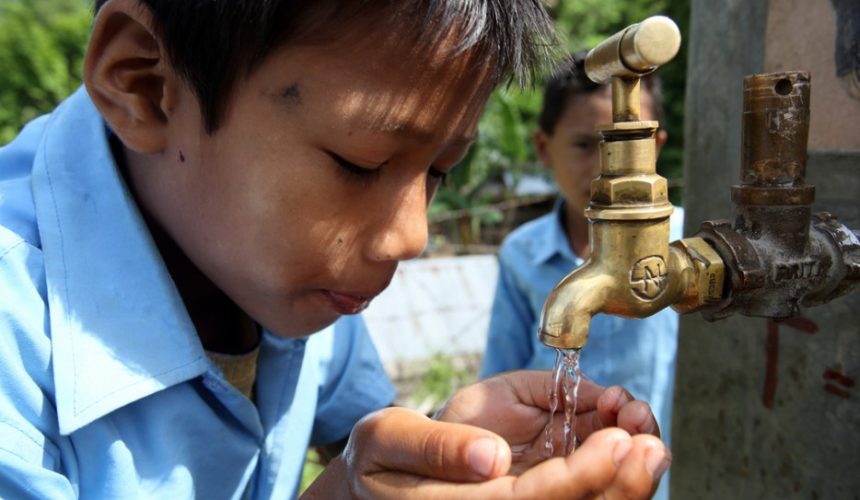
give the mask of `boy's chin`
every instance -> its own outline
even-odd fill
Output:
[[[312,311],[294,311],[288,315],[281,314],[271,326],[264,325],[267,330],[276,335],[281,337],[296,338],[304,337],[318,332],[328,327],[338,320],[342,315],[332,310],[324,310],[316,309]],[[301,320],[295,317],[301,315]]]

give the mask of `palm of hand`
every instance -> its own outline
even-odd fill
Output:
[[[518,475],[550,457],[547,447],[546,428],[550,415],[550,405],[549,386],[541,383],[524,384],[512,377],[502,376],[493,378],[465,388],[453,396],[435,415],[436,420],[473,425],[492,431],[506,440],[511,448],[512,456],[510,474]],[[576,431],[578,439],[583,440],[593,431],[599,430],[602,426],[593,424],[598,420],[595,405],[578,404]],[[553,456],[560,455],[563,448],[563,409],[554,415],[552,429]],[[598,386],[583,386],[586,398]]]

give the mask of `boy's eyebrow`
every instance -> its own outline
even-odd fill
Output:
[[[595,131],[596,132],[576,132],[572,133],[569,137],[573,139],[586,140],[599,140],[601,137],[599,133]]]
[[[284,88],[279,93],[280,97],[284,99],[293,104],[302,104],[302,95],[298,83],[294,83]]]
[[[370,132],[389,134],[410,137],[421,143],[431,143],[438,135],[431,130],[419,127],[409,123],[386,120],[377,120],[363,119],[360,123],[360,127]],[[477,133],[470,135],[462,135],[453,137],[448,143],[451,147],[468,147],[477,140]]]

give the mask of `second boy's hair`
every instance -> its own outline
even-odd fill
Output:
[[[152,12],[154,28],[164,45],[173,68],[185,78],[198,98],[208,132],[217,130],[224,100],[236,81],[254,69],[272,50],[289,41],[325,41],[343,33],[357,40],[369,39],[410,48],[411,53],[419,57],[428,53],[443,39],[453,44],[452,57],[469,50],[474,63],[490,67],[488,84],[493,86],[501,80],[513,78],[522,83],[532,80],[537,70],[548,60],[555,45],[553,24],[538,0],[172,0],[138,0]],[[96,0],[96,12],[107,1]]]
[[[549,136],[553,135],[556,126],[569,101],[576,96],[590,94],[604,88],[606,84],[598,84],[589,79],[584,69],[584,61],[588,51],[580,51],[568,57],[555,71],[545,86],[543,97],[543,105],[538,120],[538,124],[541,130]],[[652,112],[656,120],[661,121],[663,117],[662,86],[660,79],[656,74],[652,73],[641,78],[641,89],[649,93],[651,97]]]

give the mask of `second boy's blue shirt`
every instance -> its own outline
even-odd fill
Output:
[[[557,351],[542,344],[537,335],[541,311],[548,294],[561,279],[583,263],[571,250],[561,222],[563,204],[559,202],[551,213],[525,224],[514,231],[503,242],[499,254],[499,276],[489,325],[488,340],[481,371],[481,377],[516,369],[552,369]],[[670,309],[665,309],[646,319],[628,319],[599,313],[591,320],[589,341],[581,353],[580,366],[584,375],[604,386],[621,385],[630,390],[635,398],[647,401],[658,420],[664,440],[668,443],[671,427],[671,407],[677,339],[678,315]],[[676,207],[670,223],[671,240],[681,238],[683,230],[683,210]]]
[[[360,317],[348,317],[310,338],[284,338],[263,331],[257,369],[254,404],[239,393],[206,356],[182,301],[111,156],[104,123],[84,90],[80,90],[50,115],[30,123],[14,142],[0,150],[0,498],[287,498],[296,495],[308,444],[326,444],[345,437],[358,418],[393,401],[393,391]]]

